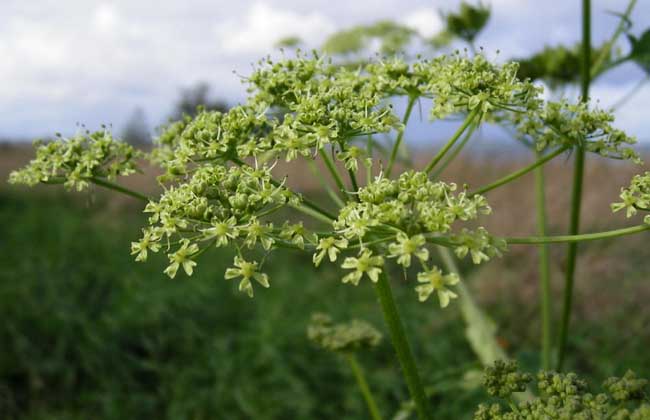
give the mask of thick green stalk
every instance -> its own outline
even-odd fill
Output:
[[[353,353],[347,353],[345,357],[353,373],[367,406],[370,416],[374,420],[381,420],[382,418],[379,410],[365,377],[364,373],[355,356]]]
[[[533,245],[559,243],[572,243],[597,240],[608,239],[644,232],[650,230],[650,225],[646,224],[642,224],[626,228],[594,233],[571,235],[564,235],[540,237],[528,236],[530,237],[505,237],[501,238],[509,244],[518,245]]]
[[[569,325],[571,316],[577,252],[577,243],[571,243],[568,247],[564,290],[563,307],[558,344],[557,370],[561,370],[564,362]],[[591,63],[591,0],[582,0],[582,35],[581,100],[587,103],[589,94]],[[572,192],[569,233],[574,236],[579,232],[584,172],[585,151],[581,144],[577,144],[575,152],[575,159]]]
[[[420,420],[427,420],[431,419],[430,410],[424,389],[404,328],[395,303],[387,275],[383,271],[374,287],[377,294],[390,335],[391,341],[396,352],[410,395],[416,406],[416,409]]]
[[[482,194],[506,184],[530,172],[556,157],[568,149],[570,146],[564,146],[537,160],[533,163],[521,169],[503,177],[493,182],[470,193],[470,195]]]
[[[462,135],[468,127],[472,124],[474,120],[478,115],[481,107],[479,105],[471,111],[465,119],[463,123],[438,153],[437,153],[426,167],[425,170],[426,173],[430,173],[434,168],[438,162],[439,162]]]
[[[396,159],[396,157],[402,142],[406,128],[408,122],[417,98],[416,96],[410,96],[408,102],[407,106],[402,122],[403,128],[398,134],[395,144],[393,146],[391,153],[386,171],[386,178],[390,178],[391,173]]]
[[[542,350],[541,355],[541,363],[542,369],[547,370],[551,369],[551,328],[552,322],[551,315],[552,311],[551,304],[550,275],[550,262],[548,244],[539,244],[539,282],[541,313],[542,317],[541,322],[542,326],[541,333]],[[535,172],[536,207],[537,219],[537,230],[539,235],[543,237],[547,236],[547,220],[545,190],[545,178],[543,165],[534,170]],[[539,160],[539,151],[537,155]]]
[[[111,182],[107,180],[102,178],[93,177],[88,180],[95,184],[103,187],[109,189],[125,194],[137,199],[149,202],[150,198],[138,192],[129,189],[120,185]]]

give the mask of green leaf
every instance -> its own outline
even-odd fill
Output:
[[[629,58],[642,68],[645,73],[650,74],[650,29],[647,29],[638,39],[630,34],[627,35],[631,45],[631,51],[629,55]]]

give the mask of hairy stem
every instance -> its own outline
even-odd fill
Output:
[[[561,370],[564,362],[569,325],[571,316],[577,252],[577,243],[573,242],[568,245],[567,253],[563,305],[558,344],[557,371]],[[581,100],[587,103],[589,95],[591,63],[591,0],[582,0],[582,49]],[[573,181],[569,231],[569,235],[577,235],[579,231],[584,171],[585,151],[582,145],[578,144],[576,148]]]
[[[551,304],[550,275],[550,262],[548,244],[539,244],[539,267],[540,301],[542,317],[542,325],[541,338],[542,346],[541,363],[542,369],[547,370],[551,369],[551,326],[552,322],[551,315],[552,311]],[[538,234],[543,237],[547,236],[547,220],[545,190],[545,178],[543,166],[535,169],[535,179],[536,201],[537,225]],[[537,152],[538,160],[540,154]]]
[[[416,406],[416,409],[420,420],[431,420],[430,411],[422,382],[405,332],[404,327],[397,309],[387,275],[383,271],[374,287],[377,294],[390,335],[391,341],[395,350],[410,394]]]
[[[482,194],[506,184],[534,170],[569,149],[569,146],[564,146],[539,159],[535,162],[521,169],[503,177],[493,182],[470,193],[470,195]]]
[[[364,373],[355,356],[353,353],[345,354],[345,357],[352,371],[367,406],[370,416],[374,420],[381,420],[382,418],[379,410],[365,377]]]
[[[417,99],[417,96],[409,96],[407,107],[402,121],[403,128],[398,134],[395,144],[393,146],[386,171],[386,178],[390,178],[393,167],[406,130],[406,126],[409,120],[415,103]]]
[[[438,153],[437,153],[426,167],[425,170],[426,173],[430,173],[434,168],[438,162],[442,159],[449,150],[462,135],[465,131],[472,123],[478,115],[480,111],[480,106],[478,106],[473,110],[471,111],[465,119],[463,123]]]

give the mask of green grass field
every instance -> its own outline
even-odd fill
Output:
[[[234,290],[236,285],[223,279],[223,271],[233,256],[218,249],[205,254],[194,277],[180,276],[171,281],[162,272],[165,263],[160,256],[147,264],[135,263],[129,253],[129,242],[137,237],[143,221],[128,202],[109,208],[110,196],[99,194],[92,199],[53,191],[36,193],[4,188],[0,194],[0,318],[0,419],[160,418],[165,419],[357,419],[366,418],[365,407],[346,365],[334,355],[315,349],[306,338],[305,330],[311,312],[327,312],[339,321],[354,317],[366,319],[385,331],[372,287],[341,285],[337,272],[323,268],[314,273],[310,260],[290,252],[274,254],[269,265],[272,288],[258,291],[252,300]],[[595,381],[631,367],[641,376],[650,376],[647,357],[649,314],[638,294],[640,277],[634,271],[647,257],[642,241],[630,240],[627,251],[596,243],[585,248],[588,256],[611,254],[622,260],[596,280],[599,294],[615,304],[590,303],[608,308],[605,313],[580,303],[571,344],[571,367]],[[456,309],[441,311],[434,303],[418,304],[412,297],[411,285],[404,284],[398,271],[393,285],[426,382],[439,384],[430,390],[437,419],[469,418],[483,394],[465,375],[479,367],[463,336],[463,324]],[[538,296],[519,281],[534,269],[534,261],[521,256],[502,260],[475,272],[468,280],[491,315],[498,321],[503,344],[527,369],[538,368],[538,323],[534,316]],[[384,414],[395,412],[407,397],[391,347],[386,339],[379,348],[359,355]]]

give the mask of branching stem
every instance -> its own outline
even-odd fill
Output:
[[[127,188],[115,183],[109,181],[105,179],[96,177],[93,177],[88,180],[91,182],[102,187],[116,191],[138,199],[146,202],[150,201],[150,198],[140,193]]]
[[[569,149],[569,146],[563,146],[533,163],[521,169],[503,177],[496,181],[471,192],[470,195],[482,194],[506,184],[532,171],[536,168],[544,164]]]
[[[426,167],[424,171],[429,174],[433,170],[436,165],[445,155],[449,150],[456,142],[479,114],[481,106],[479,105],[471,111],[465,119],[463,123],[438,153],[437,153]]]
[[[406,126],[409,120],[415,103],[417,99],[417,96],[409,96],[407,107],[402,121],[403,128],[398,134],[395,144],[393,146],[391,153],[386,171],[386,178],[390,178],[393,167],[406,130]]]

